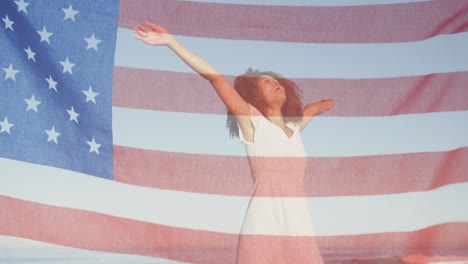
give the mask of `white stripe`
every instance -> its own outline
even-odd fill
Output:
[[[362,156],[371,155],[424,152],[446,151],[468,146],[468,110],[458,112],[438,112],[422,114],[413,114],[384,117],[316,117],[301,134],[308,155],[312,157]],[[113,107],[113,120],[114,144],[123,146],[146,149],[177,152],[222,155],[245,155],[244,145],[237,139],[230,139],[228,131],[225,127],[226,115],[166,112]]]
[[[97,212],[125,218],[184,228],[238,234],[243,220],[248,201],[247,197],[212,195],[154,189],[129,185],[64,170],[0,158],[0,195],[51,205]],[[416,192],[388,195],[307,198],[308,205],[317,236],[328,236],[413,231],[434,225],[451,222],[468,222],[468,210],[461,209],[468,199],[468,182],[451,185],[425,192]],[[257,232],[263,234],[274,234],[276,230],[262,229]],[[273,201],[281,198],[265,198]]]
[[[135,255],[102,252],[68,247],[16,237],[4,236],[0,236],[0,263],[26,263],[45,264],[56,263],[79,264],[94,264],[98,263],[115,264],[141,263],[142,264],[160,264],[164,263],[171,264],[182,263],[173,260]]]
[[[293,43],[265,41],[253,41],[187,37],[177,37],[183,44],[209,62],[225,75],[238,75],[246,71],[248,67],[276,71],[290,78],[337,78],[358,79],[424,75],[434,73],[468,71],[468,53],[465,49],[468,45],[468,33],[458,33],[460,34],[442,35],[422,41],[401,43],[337,44]],[[151,46],[131,37],[135,33],[131,30],[119,28],[117,37],[115,65],[133,68],[138,68],[164,70],[178,72],[194,72],[187,66],[168,48]]]
[[[262,5],[285,6],[350,6],[371,5],[394,4],[421,2],[430,1],[428,0],[351,0],[287,0],[183,0],[190,2],[215,3],[220,4],[232,4],[255,5]]]

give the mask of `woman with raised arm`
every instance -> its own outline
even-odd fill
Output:
[[[227,125],[231,136],[239,137],[245,145],[254,182],[253,192],[240,233],[237,255],[237,263],[324,263],[314,237],[315,235],[309,214],[304,187],[304,179],[306,167],[306,154],[299,132],[306,127],[313,117],[329,110],[334,104],[334,100],[325,100],[315,103],[309,103],[302,109],[301,92],[294,82],[272,72],[262,72],[249,69],[246,73],[237,77],[233,85],[219,72],[204,60],[184,47],[165,28],[146,21],[144,25],[137,25],[135,38],[151,45],[166,46],[176,53],[184,62],[203,77],[208,80],[228,109]]]

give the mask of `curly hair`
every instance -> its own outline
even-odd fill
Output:
[[[286,100],[281,110],[285,122],[300,122],[303,114],[302,105],[302,92],[294,82],[281,76],[280,74],[274,72],[254,70],[250,67],[245,73],[235,78],[234,83],[234,88],[245,101],[255,107],[263,114],[266,107],[266,104],[258,94],[257,83],[260,76],[265,75],[275,78],[285,89]],[[236,117],[228,110],[227,115],[226,127],[229,129],[230,137],[239,137],[239,129]]]

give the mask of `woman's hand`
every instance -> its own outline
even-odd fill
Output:
[[[133,35],[133,37],[142,41],[147,44],[161,46],[169,46],[173,43],[175,39],[166,29],[162,27],[147,21],[145,21],[146,27],[142,25],[138,25],[134,28],[139,35]]]

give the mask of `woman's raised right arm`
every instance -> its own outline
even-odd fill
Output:
[[[149,22],[145,22],[148,28],[137,24],[136,31],[139,35],[134,35],[134,37],[150,45],[167,46],[173,51],[190,67],[204,78],[208,80],[214,88],[219,96],[230,112],[235,115],[240,123],[250,122],[249,115],[250,109],[248,104],[237,92],[225,77],[206,61],[186,48],[171,35],[167,30],[162,27]]]

